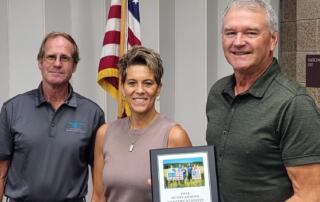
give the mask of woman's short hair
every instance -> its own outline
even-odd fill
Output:
[[[49,32],[45,37],[42,42],[37,56],[37,60],[41,60],[45,55],[45,48],[44,50],[47,41],[50,39],[52,39],[60,36],[65,38],[66,39],[73,45],[73,49],[72,58],[75,64],[77,64],[78,63],[80,59],[79,54],[79,49],[74,39],[68,34],[64,32]]]
[[[153,73],[155,78],[156,83],[161,86],[161,80],[163,73],[163,66],[162,61],[159,54],[155,52],[151,49],[146,48],[142,46],[135,46],[122,56],[119,61],[120,77],[122,83],[124,83],[126,79],[127,75],[127,68],[133,65],[144,65],[148,67]]]

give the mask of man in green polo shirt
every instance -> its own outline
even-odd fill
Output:
[[[223,50],[227,60],[233,68],[234,74],[221,79],[214,84],[208,96],[206,110],[208,122],[206,138],[208,144],[216,145],[220,197],[222,202],[277,202],[284,201],[315,202],[320,200],[320,114],[312,98],[306,93],[305,89],[287,78],[281,71],[278,63],[273,54],[278,38],[277,16],[269,4],[261,0],[233,0],[229,4],[224,14],[222,32]]]

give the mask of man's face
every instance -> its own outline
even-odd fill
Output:
[[[48,85],[54,87],[67,85],[73,73],[76,69],[76,65],[72,58],[73,49],[73,45],[68,40],[61,36],[57,36],[57,37],[49,39],[46,43],[44,48],[45,52],[44,58],[40,59],[38,63],[39,68],[42,74],[43,82],[44,85]]]
[[[268,65],[272,62],[272,55],[276,45],[278,36],[277,33],[270,33],[265,11],[260,8],[254,10],[250,10],[245,8],[236,8],[231,8],[224,18],[224,24],[222,34],[223,48],[226,59],[232,66],[235,73],[250,73],[266,69]]]

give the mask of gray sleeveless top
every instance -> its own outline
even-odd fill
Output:
[[[151,188],[146,179],[151,178],[150,173],[150,169],[149,150],[156,148],[167,148],[168,136],[170,130],[175,123],[163,116],[157,115],[148,127],[141,129],[129,129],[130,123],[128,118],[124,118],[113,122],[108,127],[103,147],[104,160],[103,179],[105,187],[105,195],[108,202],[131,202],[135,201],[140,202],[148,202],[152,201]],[[134,145],[132,150],[130,153],[130,145]]]

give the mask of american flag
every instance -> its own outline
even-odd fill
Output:
[[[129,48],[130,48],[135,45],[141,45],[140,34],[140,23],[139,4],[139,0],[128,0],[128,42]]]
[[[121,99],[121,94],[119,91],[119,70],[118,65],[119,57],[123,54],[134,45],[141,45],[140,34],[140,23],[139,4],[139,0],[111,0],[111,4],[109,10],[101,55],[98,72],[98,76],[97,80],[100,86],[104,89],[117,101],[118,105],[118,118],[128,115],[130,113],[128,106],[123,103],[123,99]]]

